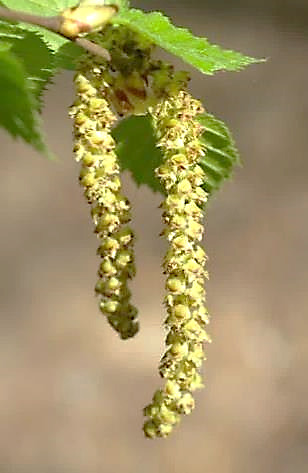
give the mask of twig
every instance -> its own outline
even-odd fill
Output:
[[[84,38],[77,37],[77,38],[71,40],[73,41],[78,45],[92,54],[95,55],[99,56],[108,61],[111,61],[111,57],[110,54],[107,49],[103,48],[95,43]]]
[[[24,12],[12,10],[0,7],[0,17],[6,20],[17,22],[23,22],[32,24],[47,29],[68,39],[69,40],[74,42],[81,47],[92,54],[98,55],[105,59],[109,61],[111,60],[111,56],[107,50],[92,42],[84,38],[78,37],[71,37],[61,32],[61,26],[63,22],[63,16],[54,16],[46,17],[37,15],[29,14]],[[78,24],[77,20],[75,24]]]

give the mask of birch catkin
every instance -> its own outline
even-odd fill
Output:
[[[115,143],[111,135],[111,129],[116,120],[116,116],[112,112],[106,99],[108,85],[104,79],[104,68],[92,58],[80,63],[77,73],[74,80],[76,89],[76,100],[69,113],[74,119],[74,147],[75,159],[81,163],[80,176],[80,183],[84,190],[84,194],[91,207],[91,213],[97,235],[100,242],[98,253],[101,258],[101,262],[98,273],[99,278],[95,290],[100,300],[99,304],[101,312],[105,314],[110,324],[120,335],[124,339],[134,336],[138,330],[137,311],[130,301],[131,294],[127,285],[129,279],[135,275],[135,269],[133,249],[134,235],[128,224],[131,218],[129,201],[121,193],[120,171],[115,150]]]
[[[208,196],[201,186],[204,181],[204,174],[198,163],[205,152],[199,139],[203,129],[197,119],[203,108],[200,102],[194,99],[184,90],[177,94],[165,99],[150,111],[158,140],[158,145],[164,154],[164,162],[156,171],[167,195],[162,205],[164,227],[163,234],[170,244],[163,263],[164,271],[167,276],[165,303],[168,315],[165,321],[165,326],[168,332],[166,339],[167,350],[161,360],[159,368],[160,375],[166,380],[165,386],[154,394],[152,403],[143,410],[147,418],[144,427],[145,435],[151,438],[167,436],[179,421],[181,414],[189,414],[194,408],[193,391],[203,386],[199,371],[204,358],[203,343],[211,340],[204,327],[209,322],[205,301],[204,279],[208,276],[205,269],[206,255],[200,244],[204,230],[202,209]]]
[[[138,329],[137,311],[131,304],[127,282],[135,273],[133,250],[133,234],[128,224],[130,220],[130,205],[122,195],[114,140],[111,135],[111,129],[116,119],[109,103],[119,116],[148,113],[151,118],[158,146],[162,152],[163,160],[155,172],[164,190],[166,197],[162,204],[164,228],[162,234],[168,241],[169,247],[162,264],[166,278],[166,293],[164,301],[167,311],[167,316],[164,324],[167,331],[166,342],[166,351],[160,362],[159,372],[166,384],[155,392],[152,401],[144,410],[145,417],[144,432],[147,437],[151,438],[168,436],[183,414],[189,414],[194,408],[193,392],[203,386],[200,371],[204,356],[203,344],[211,340],[205,329],[209,319],[205,304],[206,254],[200,243],[204,232],[203,211],[208,195],[202,188],[206,176],[199,164],[205,152],[200,138],[204,130],[197,117],[204,112],[201,102],[192,98],[187,91],[188,74],[184,72],[175,72],[172,66],[151,57],[152,47],[148,42],[142,42],[136,33],[109,26],[104,32],[104,37],[99,36],[103,46],[108,48],[113,59],[110,65],[106,64],[104,69],[92,59],[81,63],[75,79],[77,94],[77,99],[71,111],[75,121],[75,157],[81,164],[80,181],[90,206],[96,232],[100,240],[98,253],[102,257],[96,291],[100,298],[100,310],[106,314],[110,324],[117,330],[123,339],[133,336]]]

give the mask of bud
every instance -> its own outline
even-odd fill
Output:
[[[117,12],[119,8],[115,5],[111,5],[87,4],[87,2],[81,2],[78,6],[64,10],[60,16],[61,22],[59,30],[59,33],[70,38],[75,38],[80,35],[96,31],[102,29]]]

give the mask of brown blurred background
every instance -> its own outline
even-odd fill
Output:
[[[144,188],[137,189],[129,176],[125,174],[125,187],[134,207],[134,226],[138,235],[137,250],[138,274],[133,284],[134,300],[140,309],[142,331],[133,341],[121,342],[99,313],[93,293],[98,262],[95,252],[97,246],[88,211],[77,182],[78,168],[71,155],[71,126],[66,110],[73,100],[72,73],[60,74],[47,94],[43,120],[48,140],[59,161],[51,163],[0,131],[1,157],[0,213],[1,217],[0,334],[0,473],[158,473],[273,473],[304,473],[308,470],[307,289],[308,250],[307,196],[308,44],[308,0],[190,1],[146,2],[148,9],[162,8],[179,24],[190,26],[196,34],[207,36],[211,41],[259,57],[268,56],[268,63],[250,67],[242,73],[221,73],[211,78],[194,71],[191,87],[212,112],[224,119],[231,126],[245,164],[213,199],[208,212],[206,241],[211,279],[207,287],[212,321],[210,328],[214,344],[207,347],[206,389],[197,393],[197,408],[167,440],[150,441],[143,438],[141,410],[160,383],[157,367],[163,345],[162,318],[163,281],[160,266],[164,245],[158,236],[161,229],[159,196]]]

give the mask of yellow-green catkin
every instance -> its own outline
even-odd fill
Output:
[[[150,106],[155,106],[164,95],[172,93],[173,89],[185,86],[189,75],[185,72],[174,72],[173,66],[153,57],[154,46],[148,39],[129,28],[122,25],[110,25],[101,32],[93,34],[89,37],[108,51],[111,57],[111,61],[105,64],[105,80],[108,86],[106,90],[108,99],[119,116],[138,115],[146,114]]]
[[[147,419],[144,425],[144,433],[149,438],[166,437],[180,420],[181,414],[189,414],[193,409],[195,404],[192,392],[203,386],[200,371],[204,357],[203,344],[211,340],[205,329],[209,319],[205,303],[204,279],[208,277],[205,269],[206,255],[200,243],[204,232],[203,219],[203,208],[207,200],[207,195],[201,186],[205,178],[199,163],[205,152],[200,140],[203,128],[198,121],[198,115],[203,112],[202,104],[190,96],[188,92],[183,91],[165,98],[160,104],[150,110],[159,145],[164,155],[164,161],[156,172],[166,193],[166,198],[161,205],[165,227],[162,233],[170,243],[162,265],[166,276],[166,295],[164,300],[167,310],[165,325],[167,332],[166,343],[167,349],[161,360],[159,368],[160,375],[166,380],[164,387],[156,391],[151,402],[143,411]]]
[[[157,103],[161,97],[170,92],[175,83],[179,87],[187,82],[187,73],[174,74],[172,66],[166,65],[161,61],[152,58],[153,45],[137,33],[123,26],[109,25],[102,32],[91,34],[90,38],[108,50],[112,58],[110,62],[94,56],[87,56],[80,62],[75,78],[76,100],[69,113],[74,118],[74,151],[76,160],[81,162],[80,181],[86,198],[90,205],[96,233],[100,241],[98,252],[101,258],[98,281],[95,289],[100,299],[100,309],[107,317],[109,322],[119,333],[123,339],[131,337],[138,331],[137,310],[130,302],[130,292],[126,283],[135,273],[133,248],[134,234],[127,224],[130,220],[130,206],[128,201],[121,193],[120,171],[115,152],[115,143],[111,135],[111,130],[118,117],[146,113],[149,106]]]
[[[131,293],[127,286],[128,280],[134,276],[135,270],[133,247],[134,235],[128,224],[131,219],[129,202],[121,192],[120,170],[115,151],[115,143],[110,131],[117,119],[110,107],[107,99],[108,91],[108,84],[104,78],[105,72],[103,64],[89,57],[80,62],[74,81],[76,90],[76,99],[69,113],[74,118],[74,152],[76,160],[81,163],[79,181],[84,190],[84,194],[91,207],[91,213],[95,228],[95,232],[100,242],[98,249],[98,254],[101,258],[98,274],[99,278],[96,285],[95,290],[99,298],[99,306],[102,313],[106,315],[110,324],[120,335],[123,340],[135,335],[138,330],[137,311],[130,301]]]

